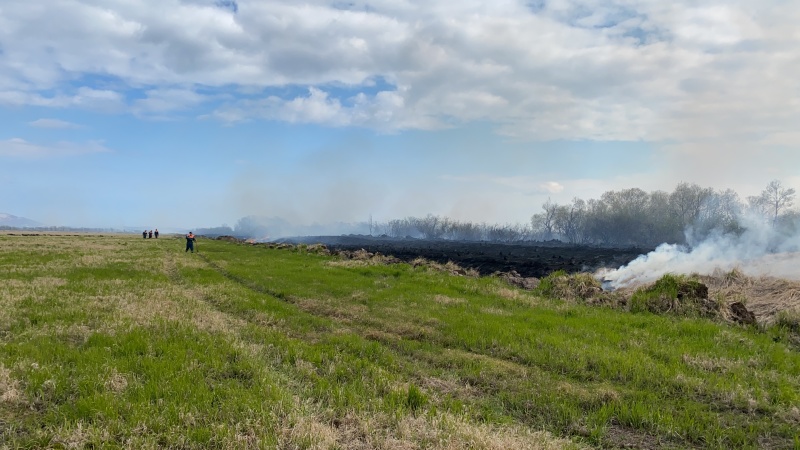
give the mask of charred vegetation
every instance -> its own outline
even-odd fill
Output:
[[[504,273],[516,272],[520,276],[542,278],[553,272],[562,270],[568,273],[591,272],[601,267],[617,267],[626,264],[651,249],[633,248],[616,248],[566,244],[558,241],[542,242],[506,243],[459,241],[432,239],[397,239],[385,237],[357,236],[316,236],[280,240],[280,242],[299,244],[321,243],[333,251],[357,251],[362,249],[368,252],[390,255],[404,262],[411,262],[419,257],[442,264],[453,262],[466,269],[472,269],[484,276],[499,272]]]

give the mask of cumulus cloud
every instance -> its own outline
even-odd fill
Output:
[[[39,144],[30,142],[20,138],[14,138],[6,140],[0,140],[0,157],[31,159],[74,156],[93,153],[101,153],[110,151],[102,142],[96,141],[89,141],[84,143],[66,142],[60,142],[53,144]]]
[[[219,108],[213,113],[213,117],[228,123],[250,120],[257,118],[294,123],[309,123],[333,126],[359,126],[385,131],[394,131],[404,129],[435,129],[447,126],[435,117],[427,117],[423,115],[411,115],[404,107],[404,98],[395,91],[381,91],[371,95],[360,93],[349,98],[341,99],[332,96],[325,91],[311,86],[307,94],[285,99],[278,96],[270,96],[262,99],[238,101]]]
[[[133,3],[53,2],[44,7],[13,0],[0,9],[0,35],[5,63],[0,68],[0,104],[126,110],[141,115],[168,115],[194,108],[202,115],[230,122],[261,119],[342,126],[357,125],[381,130],[430,129],[477,121],[492,123],[500,134],[526,139],[661,140],[702,142],[709,139],[800,144],[797,136],[783,132],[800,120],[800,105],[797,101],[800,37],[793,31],[800,16],[800,6],[783,2],[675,2],[574,0],[534,3],[507,0],[495,2],[386,2],[270,1],[153,0]],[[220,102],[206,102],[205,95],[218,99],[234,87],[250,94],[235,94]],[[277,94],[269,89],[302,86],[305,91]],[[375,90],[374,78],[384,78],[388,86]],[[346,95],[332,86],[348,86]],[[146,98],[127,94],[146,91]]]

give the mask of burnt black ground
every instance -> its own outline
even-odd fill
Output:
[[[400,239],[380,237],[349,235],[347,236],[311,236],[283,239],[279,242],[296,243],[322,243],[332,250],[364,250],[393,256],[404,261],[409,261],[421,257],[441,263],[451,261],[465,268],[477,269],[483,276],[498,272],[509,272],[513,270],[525,277],[543,277],[557,270],[563,270],[569,273],[595,270],[601,267],[618,268],[653,249],[629,248],[608,248],[566,244],[557,241],[543,242],[530,242],[510,244],[500,243],[415,239],[411,238]]]

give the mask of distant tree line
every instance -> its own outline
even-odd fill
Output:
[[[391,220],[385,223],[377,223],[372,227],[380,234],[396,238],[405,237],[432,239],[441,239],[475,241],[515,242],[533,239],[530,227],[525,225],[513,224],[503,225],[460,221],[433,215],[428,215],[422,218],[413,217]]]
[[[561,205],[548,200],[542,206],[542,212],[533,215],[531,221],[533,234],[543,239],[557,239],[572,243],[621,246],[655,246],[661,243],[686,243],[689,238],[702,239],[713,232],[730,233],[741,233],[745,225],[742,220],[748,214],[785,232],[795,234],[798,224],[798,212],[790,209],[794,201],[795,189],[786,188],[778,181],[773,181],[757,196],[749,197],[743,202],[733,190],[716,190],[689,183],[679,183],[673,192],[657,191],[648,193],[637,188],[606,192],[598,199],[585,200],[576,198],[569,204]]]
[[[392,237],[415,237],[419,238],[506,242],[558,240],[574,244],[653,247],[665,242],[684,244],[690,239],[701,240],[712,233],[741,233],[747,225],[742,219],[748,216],[753,220],[759,220],[783,233],[795,235],[800,229],[800,213],[791,209],[796,194],[794,189],[785,187],[777,180],[769,183],[760,195],[749,197],[743,201],[732,189],[716,190],[689,183],[679,183],[672,192],[660,191],[647,192],[638,188],[604,192],[599,199],[573,199],[569,204],[559,204],[549,200],[542,205],[542,212],[533,215],[529,225],[501,225],[460,221],[433,215],[392,220],[385,223],[370,223],[370,230]]]
[[[301,227],[293,226],[281,219],[256,216],[242,217],[232,228],[226,225],[219,227],[197,229],[197,235],[230,235],[263,239],[288,236],[306,236],[326,234],[365,234],[398,238],[412,238],[502,242],[543,241],[557,240],[574,244],[653,247],[665,242],[683,244],[702,239],[713,233],[741,233],[748,224],[743,218],[755,218],[783,233],[795,235],[800,231],[800,213],[792,209],[796,193],[794,189],[785,187],[777,180],[769,183],[759,195],[742,199],[732,189],[716,190],[690,183],[679,183],[672,192],[658,191],[649,192],[636,188],[604,192],[598,200],[574,198],[569,204],[559,204],[548,200],[541,207],[541,212],[533,214],[529,223],[500,225],[456,220],[441,216],[409,217],[381,222],[373,220],[371,216],[367,222],[352,224],[313,225]]]

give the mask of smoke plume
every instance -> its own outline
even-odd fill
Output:
[[[800,280],[800,235],[794,222],[778,226],[757,218],[742,218],[741,223],[745,224],[744,230],[738,233],[730,233],[714,232],[699,242],[693,243],[690,234],[688,239],[689,245],[662,244],[653,251],[639,257],[625,266],[613,270],[603,269],[597,272],[597,277],[603,280],[604,284],[614,289],[653,282],[668,273],[675,274],[695,274],[708,275],[717,270],[728,271],[737,269],[750,276],[770,276],[781,278]]]

